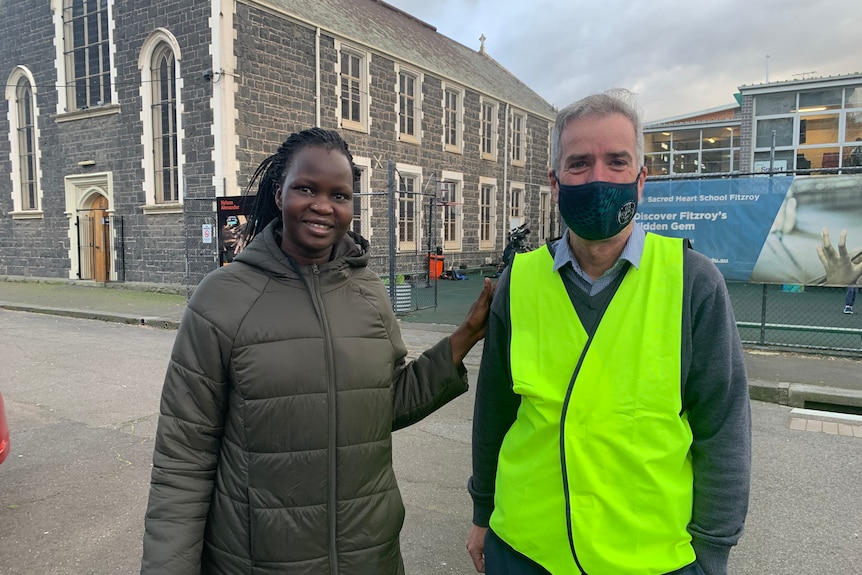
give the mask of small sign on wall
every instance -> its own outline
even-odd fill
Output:
[[[202,224],[202,242],[205,244],[209,244],[213,243],[213,224]]]

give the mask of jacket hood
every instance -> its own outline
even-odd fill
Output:
[[[299,277],[302,266],[281,250],[282,230],[281,218],[271,221],[233,260],[258,268],[275,277],[294,278]],[[334,246],[331,260],[319,266],[321,270],[340,272],[346,274],[350,268],[358,268],[367,267],[370,256],[369,242],[359,234],[349,231]]]

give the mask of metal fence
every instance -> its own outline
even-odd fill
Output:
[[[851,356],[862,357],[862,315],[844,313],[846,288],[836,287],[728,282],[728,288],[741,338],[745,344],[812,351],[840,352]]]

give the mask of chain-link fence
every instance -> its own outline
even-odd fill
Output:
[[[442,205],[440,201],[437,178],[433,173],[426,179],[422,188],[418,188],[415,181],[398,173],[392,161],[388,162],[387,189],[385,193],[369,194],[377,198],[376,204],[384,208],[385,220],[381,222],[387,231],[385,238],[372,242],[372,253],[371,264],[376,272],[380,273],[388,289],[395,313],[400,315],[437,306],[438,296],[437,282],[443,273],[444,257],[438,244],[437,233]]]
[[[814,350],[837,351],[862,357],[862,317],[856,314],[844,313],[847,288],[835,287],[727,282],[741,338],[747,344]]]
[[[861,281],[862,251],[862,168],[787,170],[732,174],[683,174],[648,179],[638,217],[648,231],[689,239],[697,250],[712,258],[726,279],[741,337],[749,345],[820,350],[862,356],[862,320],[845,301],[848,287]]]

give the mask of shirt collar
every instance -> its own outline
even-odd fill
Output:
[[[613,269],[623,260],[630,262],[638,270],[643,252],[645,241],[645,231],[639,223],[635,222],[631,233],[618,260],[611,269]],[[567,238],[568,230],[564,234],[556,243],[556,248],[553,269],[556,272],[567,263],[571,263],[572,267],[581,274],[582,271],[568,243]]]

